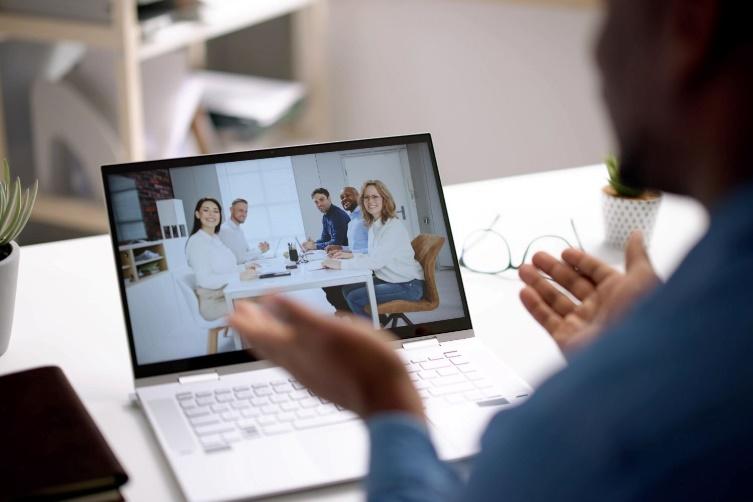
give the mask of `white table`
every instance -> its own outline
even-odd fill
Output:
[[[120,301],[116,286],[118,279],[108,236],[89,238],[25,247],[21,251],[20,273],[13,331],[8,351],[0,360],[0,374],[47,364],[61,365],[131,477],[123,491],[126,498],[133,501],[171,500],[180,499],[180,492],[144,418],[128,399],[133,383]],[[522,252],[516,236],[533,229],[535,222],[553,215],[574,218],[585,248],[612,262],[619,261],[619,253],[601,247],[600,190],[607,175],[602,167],[589,167],[446,187],[446,199],[457,247],[472,230],[488,225],[497,213],[504,215],[497,229],[509,237],[514,254]],[[463,271],[463,278],[476,333],[508,364],[533,384],[562,364],[562,357],[542,329],[531,320],[517,299],[521,284],[511,272],[495,276],[483,276]],[[650,252],[661,275],[667,275],[704,230],[706,223],[705,212],[694,202],[679,197],[666,197],[660,212]],[[275,498],[279,500],[308,500],[353,501],[363,499],[358,482]]]
[[[243,281],[239,279],[227,285],[223,290],[229,312],[234,311],[234,300],[259,296],[273,292],[283,292],[364,283],[367,289],[374,326],[379,328],[379,323],[374,285],[371,270],[366,269],[352,270],[344,270],[322,269],[320,260],[300,264],[296,269],[288,270],[290,276],[259,278],[249,281]],[[285,271],[283,260],[277,259],[270,260],[257,260],[262,266],[258,273],[278,272]]]

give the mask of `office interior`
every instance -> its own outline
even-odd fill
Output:
[[[463,318],[464,311],[438,186],[429,148],[424,143],[232,162],[166,169],[155,169],[108,176],[107,180],[113,211],[115,240],[118,244],[118,267],[123,284],[136,355],[140,365],[207,355],[211,327],[190,297],[196,286],[195,273],[187,259],[187,243],[193,233],[194,211],[198,200],[209,197],[220,202],[223,221],[228,221],[233,200],[244,199],[248,206],[248,217],[240,227],[251,250],[263,242],[270,244],[269,249],[251,262],[260,267],[258,273],[285,272],[289,259],[289,248],[310,238],[317,239],[322,232],[322,214],[313,203],[310,193],[319,187],[329,190],[332,203],[339,206],[339,195],[346,186],[361,189],[367,180],[377,179],[385,183],[396,203],[397,217],[405,227],[411,240],[422,234],[442,237],[443,244],[438,252],[434,277],[439,301],[431,310],[406,314],[412,323],[417,324]],[[335,311],[320,286],[282,292],[323,314],[334,315]],[[241,350],[243,346],[237,334],[230,329],[217,338],[217,352]],[[291,283],[302,281],[300,277],[292,276],[284,280]],[[407,322],[400,320],[395,326],[405,326]]]

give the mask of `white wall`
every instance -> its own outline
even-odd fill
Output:
[[[600,19],[596,9],[521,5],[513,2],[468,0],[330,0],[329,83],[334,135],[340,139],[427,131],[433,134],[443,184],[588,164],[600,161],[611,148],[611,138],[602,109],[592,54],[592,41]]]

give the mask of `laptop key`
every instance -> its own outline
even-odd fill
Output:
[[[187,417],[196,417],[200,416],[209,415],[210,411],[206,408],[191,408],[189,409],[184,409],[184,412]]]
[[[226,422],[231,422],[236,420],[240,418],[240,414],[236,411],[227,411],[229,412],[225,412],[220,415],[222,419]]]
[[[233,432],[224,433],[222,434],[222,438],[225,442],[230,443],[241,441],[243,437],[239,431],[231,431]]]
[[[201,416],[189,418],[189,421],[193,427],[219,423],[221,422],[216,416],[210,415],[204,415],[206,416]]]
[[[261,426],[267,426],[276,423],[276,418],[272,416],[266,415],[257,418],[257,423]]]
[[[297,403],[298,402],[284,402],[286,403],[281,403],[280,406],[281,410],[288,412],[297,410],[299,407]]]
[[[260,415],[261,413],[258,409],[254,408],[249,408],[241,410],[241,414],[242,416],[247,418],[256,417]]]
[[[307,429],[341,423],[356,419],[358,417],[350,412],[341,413],[296,420],[293,423],[296,429]]]
[[[234,426],[232,424],[220,423],[212,424],[198,426],[194,426],[194,430],[198,436],[203,436],[213,434],[217,434],[234,430]]]
[[[176,398],[180,401],[187,400],[185,399],[190,399],[194,396],[192,392],[183,392],[181,393],[176,394]]]
[[[211,410],[215,413],[221,413],[229,410],[229,408],[227,404],[213,404],[215,405],[211,405]]]
[[[230,402],[235,400],[234,396],[231,394],[221,394],[217,396],[216,397],[217,401],[221,403],[223,403]]]
[[[447,360],[443,358],[439,360],[431,360],[421,363],[420,365],[422,369],[427,370],[435,369],[449,366],[452,364]]]
[[[196,403],[200,406],[204,406],[214,404],[215,400],[213,396],[206,396],[204,397],[199,397],[196,399]]]
[[[228,449],[229,445],[222,438],[218,433],[213,435],[200,438],[200,442],[205,451],[208,452]]]

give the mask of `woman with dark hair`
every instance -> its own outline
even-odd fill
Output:
[[[424,289],[424,276],[422,266],[417,262],[408,231],[396,215],[396,205],[393,197],[383,182],[379,180],[368,180],[363,185],[359,201],[364,222],[368,229],[368,254],[344,252],[336,253],[332,259],[323,260],[323,267],[337,269],[371,269],[375,274],[374,285],[377,304],[397,300],[417,301],[423,297]],[[352,312],[369,318],[365,309],[369,302],[367,288],[362,285],[343,286],[342,293]]]
[[[253,264],[246,267],[236,265],[236,258],[232,251],[221,241],[218,234],[222,221],[222,211],[219,202],[213,198],[205,197],[197,202],[194,213],[194,225],[186,246],[186,258],[196,277],[196,293],[199,300],[199,307],[201,315],[208,320],[214,320],[228,314],[224,296],[223,289],[228,283],[237,279],[246,280],[255,279],[256,273]]]

